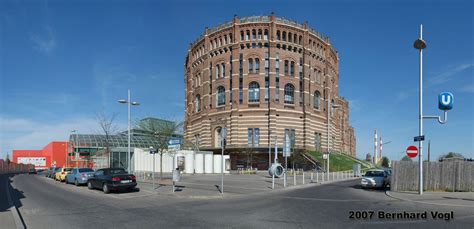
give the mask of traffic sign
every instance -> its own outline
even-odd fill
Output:
[[[291,156],[291,151],[289,150],[291,150],[290,146],[291,146],[289,134],[287,133],[285,133],[284,146],[283,151],[283,155],[284,157],[288,157]]]
[[[453,107],[454,98],[452,93],[448,92],[443,92],[439,94],[439,99],[438,106],[440,110],[451,110]]]
[[[415,142],[420,141],[424,141],[425,140],[425,136],[423,135],[421,136],[415,136],[414,139]]]
[[[406,153],[408,157],[413,158],[417,156],[418,154],[418,148],[415,146],[409,146],[406,151]]]

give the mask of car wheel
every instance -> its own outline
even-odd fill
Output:
[[[110,193],[110,191],[106,183],[103,184],[103,188],[102,188],[104,193],[106,194]]]
[[[93,189],[93,187],[91,183],[92,182],[87,182],[88,189]]]
[[[74,184],[77,186],[79,186],[79,184],[77,180],[78,179],[75,179]]]

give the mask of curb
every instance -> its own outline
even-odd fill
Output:
[[[10,193],[10,185],[8,181],[9,177],[6,182],[6,191],[8,202],[11,207],[9,209],[12,213],[16,227],[18,229],[25,229],[26,227],[21,219],[21,217],[18,208],[13,203]]]
[[[387,190],[386,189],[385,193],[387,196],[392,198],[395,199],[403,201],[418,203],[434,205],[443,206],[460,207],[470,208],[474,208],[474,206],[463,205],[449,204],[435,203],[422,201],[416,200],[405,199],[398,197],[396,197],[389,193],[391,192]]]

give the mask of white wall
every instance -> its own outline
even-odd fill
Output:
[[[185,150],[179,150],[174,155],[166,153],[163,154],[163,172],[167,173],[172,172],[173,168],[173,155],[174,157],[174,166],[177,167],[177,159],[180,155],[185,157],[184,173],[220,173],[221,171],[221,155],[213,155],[212,152],[202,151],[194,153],[193,151]],[[153,171],[153,155],[149,153],[148,149],[135,148],[133,160],[134,166],[135,171],[147,171],[149,172]],[[160,158],[159,154],[155,154],[155,172],[160,172]],[[230,159],[229,155],[224,155],[224,159]],[[229,170],[224,172],[229,173]]]

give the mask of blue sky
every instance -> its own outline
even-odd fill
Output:
[[[426,114],[435,115],[442,114],[437,108],[437,94],[443,91],[452,91],[455,97],[455,108],[450,112],[448,124],[441,125],[431,120],[425,121],[425,136],[431,140],[432,158],[449,151],[458,152],[473,158],[474,67],[473,54],[473,1],[242,1],[238,2],[212,1],[67,1],[3,0],[0,4],[0,158],[13,149],[37,149],[54,140],[67,140],[70,131],[75,129],[82,133],[98,133],[97,112],[118,113],[117,120],[121,129],[126,127],[126,107],[115,101],[126,96],[127,88],[131,88],[133,98],[142,104],[132,110],[134,119],[150,116],[179,119],[184,115],[184,83],[183,66],[188,45],[204,31],[205,26],[212,27],[232,18],[234,14],[243,16],[276,14],[300,22],[308,21],[311,27],[329,36],[340,56],[340,95],[350,101],[350,120],[356,131],[358,157],[373,152],[373,133],[375,128],[388,144],[384,146],[384,154],[393,159],[400,159],[406,147],[411,144],[418,131],[418,52],[412,46],[418,35],[419,24],[424,23],[424,37],[428,46],[424,53],[424,109]]]

